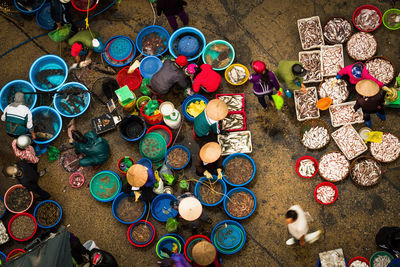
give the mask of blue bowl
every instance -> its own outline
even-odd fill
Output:
[[[42,228],[46,229],[54,227],[59,223],[62,217],[62,209],[59,203],[55,201],[51,200],[46,200],[41,202],[35,207],[33,215],[35,218],[37,222],[37,225]],[[60,215],[58,220],[57,221],[57,222],[52,225],[48,226],[41,225],[37,219],[36,216],[38,209],[41,205],[45,204],[46,203],[51,203],[56,204],[60,211]]]
[[[191,96],[190,96],[185,99],[182,104],[182,112],[186,119],[192,122],[194,121],[195,117],[192,116],[187,113],[187,108],[190,103],[203,100],[205,102],[206,106],[209,101],[207,98],[202,95],[196,94]]]
[[[176,58],[181,54],[178,51],[178,46],[179,40],[186,36],[192,36],[196,38],[199,42],[199,46],[198,50],[195,54],[194,56],[188,58],[188,61],[193,61],[200,57],[204,51],[206,44],[206,40],[202,32],[199,30],[195,28],[191,27],[184,27],[177,30],[172,34],[168,44],[169,50],[172,56]]]
[[[103,55],[104,60],[110,65],[116,67],[121,67],[129,65],[133,60],[135,57],[136,52],[136,48],[134,43],[129,37],[121,35],[117,35],[117,36],[112,37],[105,43],[104,47],[106,51],[102,53]],[[108,50],[108,46],[114,39],[122,37],[129,40],[131,42],[133,49],[132,47],[132,52],[130,56],[125,60],[121,61],[116,61],[111,58],[107,51]]]
[[[121,137],[130,142],[133,142],[138,141],[145,135],[146,131],[146,125],[142,118],[139,117],[134,115],[130,115],[126,117],[120,122],[119,127]],[[130,124],[141,124],[143,128],[143,131],[140,136],[136,137],[133,137],[129,135],[129,127],[133,127],[134,126]]]
[[[163,237],[167,236],[171,236],[174,237],[179,240],[181,247],[183,248],[185,244],[185,241],[182,236],[179,235],[174,233],[169,233],[163,236]]]
[[[36,60],[32,65],[29,72],[29,76],[30,80],[34,87],[40,91],[54,91],[58,89],[63,85],[67,78],[68,74],[68,67],[65,61],[61,58],[55,55],[44,55]],[[56,69],[62,72],[59,74],[49,75],[41,81],[47,82],[45,84],[38,80],[36,75],[41,71],[49,70],[47,69]]]
[[[83,94],[83,98],[84,106],[80,105],[79,106],[79,112],[71,114],[62,107],[61,106],[61,102],[64,102],[65,105],[71,106],[65,102],[66,97],[68,97],[68,95],[60,95],[56,93],[53,101],[55,109],[63,116],[66,117],[77,117],[83,114],[88,108],[90,104],[91,98],[90,94],[88,90],[83,84],[76,82],[71,82],[63,85],[57,92],[59,92],[63,91],[67,89],[76,88],[83,90],[88,91],[87,93],[81,93]]]
[[[127,59],[131,54],[133,50],[133,45],[129,38],[128,38],[124,36],[119,36],[121,37],[114,38],[112,42],[109,44],[107,52],[111,58],[117,61],[123,61]]]
[[[152,169],[152,161],[147,158],[143,158],[141,159],[136,163],[139,164],[140,164],[148,168],[148,169]]]
[[[166,154],[165,155],[165,162],[168,167],[175,170],[180,170],[185,168],[189,163],[191,159],[191,155],[189,150],[184,146],[180,145],[176,145],[168,149]],[[169,165],[167,161],[167,157],[170,152],[177,148],[179,148],[185,151],[188,155],[188,160],[185,165],[179,168],[176,168]]]
[[[46,115],[43,116],[48,116],[53,118],[54,119],[53,126],[55,133],[52,138],[49,139],[44,141],[40,141],[36,139],[32,140],[37,144],[43,144],[41,145],[48,144],[49,144],[58,137],[62,129],[62,119],[59,113],[54,109],[50,107],[46,106],[41,106],[34,108],[32,111],[32,118],[34,122],[35,120],[35,116],[37,116],[42,113]]]
[[[224,181],[220,179],[217,178],[217,176],[213,175],[213,179],[212,177],[211,181],[218,181],[218,183],[220,183],[222,187],[223,193],[224,194],[220,200],[215,203],[211,204],[208,204],[203,201],[199,193],[201,186],[203,186],[203,182],[210,180],[205,177],[203,177],[196,183],[194,191],[194,194],[204,206],[216,206],[222,202],[225,198],[225,196],[227,192],[227,187]]]
[[[152,230],[154,229],[150,226],[149,226],[151,230],[151,234],[152,233],[149,239],[146,241],[142,243],[143,242],[137,242],[137,241],[133,239],[132,234],[133,229],[134,231],[134,227],[131,227],[130,230],[129,234],[130,236],[130,241],[131,241],[136,244],[139,245],[145,245],[149,243],[153,240],[155,235],[155,231]],[[144,221],[140,222],[136,222],[135,225],[136,226],[140,224],[145,224],[149,225],[149,223],[147,223]]]
[[[0,214],[0,219],[2,219],[6,213],[7,209],[7,207],[6,209],[4,205],[4,210],[3,214]],[[3,202],[3,206],[4,204],[4,198],[0,196],[0,201]]]
[[[223,173],[223,178],[226,183],[232,186],[236,187],[240,187],[244,186],[248,184],[252,181],[255,176],[256,170],[256,166],[254,161],[251,157],[246,154],[242,153],[236,153],[229,155],[223,162],[223,168],[225,171],[225,167],[228,162],[233,159],[237,157],[242,157],[248,159],[251,163],[253,167],[253,173],[249,180],[242,184],[234,184],[228,180],[224,174],[224,170]]]
[[[113,201],[112,206],[112,212],[114,217],[120,222],[126,224],[132,224],[142,219],[145,215],[147,211],[147,203],[141,199],[139,200],[142,201],[144,204],[144,210],[141,216],[135,220],[130,222],[124,221],[119,218],[117,214],[117,211],[120,201],[125,198],[129,196],[134,197],[134,193],[133,192],[129,194],[122,193],[118,194]]]
[[[253,192],[250,190],[244,187],[235,187],[228,192],[225,198],[223,203],[224,209],[227,215],[232,218],[238,220],[246,219],[247,218],[251,216],[254,212],[255,211],[257,202],[256,203],[256,198]],[[239,218],[239,217],[232,216],[228,211],[227,208],[227,204],[232,194],[239,192],[244,192],[248,193],[253,197],[254,201],[254,205],[253,209],[247,216]]]
[[[241,224],[235,221],[231,220],[226,220],[217,224],[213,229],[211,235],[211,240],[213,244],[219,252],[223,254],[230,255],[236,253],[242,249],[245,243],[246,239],[246,234],[245,230]],[[224,225],[225,223],[230,230],[225,231],[221,233],[216,231]]]
[[[154,56],[146,56],[141,62],[139,68],[141,75],[145,78],[150,78],[156,73],[160,70],[163,64],[161,60],[158,58]]]
[[[50,3],[47,3],[41,7],[36,14],[36,20],[39,26],[47,30],[51,30],[55,28],[55,22],[51,16],[51,7]]]
[[[156,253],[159,258],[163,259],[166,258],[162,256],[162,248],[165,248],[175,254],[180,254],[182,251],[181,241],[175,237],[174,236],[166,235],[165,235],[157,242],[156,249]],[[178,248],[178,250],[174,252],[172,249],[174,244],[176,244]]]
[[[28,10],[24,8],[17,3],[17,0],[14,0],[14,4],[16,8],[20,11],[25,14],[32,14],[39,10],[44,4],[45,4],[46,0],[41,1],[35,1],[35,5],[33,7],[32,5],[32,10]]]
[[[141,30],[137,36],[136,41],[136,46],[139,52],[144,55],[147,56],[159,56],[165,53],[168,49],[168,43],[170,36],[170,35],[166,29],[160,26],[154,25],[150,25],[152,26],[148,26]],[[157,53],[153,55],[143,50],[142,45],[142,41],[144,37],[152,33],[157,34],[158,34],[164,39],[165,37],[165,41],[162,43],[165,44],[165,49],[161,50],[161,47]]]
[[[4,264],[6,261],[7,256],[2,252],[0,250],[0,265]]]
[[[15,80],[8,83],[1,89],[0,94],[0,107],[1,111],[5,111],[3,110],[14,100],[14,96],[16,92],[36,92],[36,90],[32,85],[32,84],[26,81],[22,80]],[[26,94],[25,97],[25,102],[29,109],[32,109],[35,105],[37,101],[37,95],[35,94]],[[10,95],[10,92],[12,88],[14,92]]]
[[[175,196],[171,194],[163,193],[154,198],[151,204],[151,213],[153,217],[157,220],[161,222],[166,222],[169,218],[173,218],[177,216],[178,215],[178,211],[172,208],[170,204],[171,200],[177,200]]]

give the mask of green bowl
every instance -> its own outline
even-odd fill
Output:
[[[122,187],[120,178],[115,172],[109,171],[101,171],[95,175],[92,179],[90,183],[90,191],[93,197],[97,200],[103,202],[109,202],[113,200],[120,192]]]
[[[207,64],[206,60],[206,56],[209,55],[211,56],[213,60],[217,58],[219,54],[220,53],[212,50],[211,51],[211,46],[215,45],[216,44],[222,44],[228,46],[230,50],[229,57],[231,57],[231,59],[229,63],[223,67],[221,68],[214,68],[213,66],[213,70],[217,71],[224,70],[230,66],[233,62],[235,58],[235,53],[234,49],[232,45],[226,41],[222,40],[215,40],[207,44],[202,55],[202,59],[205,64]]]
[[[396,30],[400,29],[400,22],[397,23],[395,27],[389,26],[388,23],[387,19],[388,15],[395,14],[400,16],[400,10],[398,9],[390,9],[386,11],[385,12],[383,15],[382,20],[385,27],[391,30]]]
[[[389,259],[393,260],[394,257],[389,253],[385,251],[378,251],[376,252],[371,256],[370,261],[370,266],[373,267],[374,267],[373,262],[378,256],[387,256],[391,258]]]
[[[139,145],[139,149],[141,156],[149,159],[153,162],[157,162],[163,160],[165,156],[167,149],[167,144],[165,140],[162,135],[154,132],[150,132],[145,135],[144,136],[141,140]]]

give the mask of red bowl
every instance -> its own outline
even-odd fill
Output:
[[[173,136],[171,131],[167,126],[161,125],[155,125],[151,127],[147,130],[146,134],[154,131],[158,129],[160,129],[165,130],[168,134],[170,138],[169,139],[169,143],[167,145],[168,148],[172,142]]]
[[[296,161],[295,168],[296,172],[300,177],[308,179],[314,177],[318,172],[319,166],[318,161],[314,158],[310,156],[302,156]],[[309,159],[313,161],[314,164],[316,169],[313,175],[309,177],[302,176],[299,172],[300,161],[305,160],[305,159]]]
[[[130,66],[126,66],[118,72],[116,79],[120,87],[127,85],[131,91],[137,90],[141,85],[142,83],[142,77],[139,68],[135,69],[134,73],[129,74],[128,71]]]
[[[365,32],[371,32],[377,29],[382,23],[382,14],[380,10],[376,7],[372,5],[363,5],[359,7],[354,11],[352,19],[354,26],[359,30]],[[377,27],[371,30],[363,30],[357,27],[356,22],[355,24],[355,19],[363,9],[366,9],[375,10],[378,14],[380,18],[379,23]]]
[[[189,259],[187,251],[188,249],[189,244],[195,239],[200,238],[204,239],[210,242],[211,244],[211,239],[208,237],[204,235],[195,235],[191,237],[186,241],[186,242],[184,246],[184,255],[187,260],[191,263],[193,261]]]
[[[15,256],[20,255],[25,253],[26,251],[22,249],[15,249],[11,251],[7,256],[6,261],[7,261],[11,259]]]
[[[19,241],[21,242],[26,241],[32,238],[35,234],[37,230],[37,224],[36,220],[34,216],[28,213],[19,213],[15,215],[14,215],[9,222],[8,227],[8,231],[10,235],[14,240]],[[20,239],[14,236],[11,230],[11,227],[16,218],[20,217],[21,216],[26,216],[30,218],[34,221],[35,225],[35,229],[33,233],[28,237],[24,239]]]
[[[81,187],[84,183],[85,182],[83,174],[82,174],[78,172],[74,172],[76,173],[72,173],[69,178],[69,182],[70,184],[73,188],[77,188]],[[79,185],[77,186],[73,185],[73,182],[76,176],[80,176],[83,180],[83,182]]]
[[[132,161],[133,164],[135,164],[135,161],[129,156],[123,156],[125,157],[121,157],[118,162],[117,164],[117,168],[120,173],[125,176],[126,176],[127,172],[128,171],[124,171],[120,169],[120,165],[123,160],[127,157],[128,157],[130,161]]]
[[[369,267],[370,265],[369,261],[365,258],[360,256],[359,256],[352,258],[348,263],[347,267],[348,265],[348,267],[350,266],[352,262],[359,260],[359,261],[364,262],[368,264]]]
[[[138,247],[145,247],[151,244],[155,238],[156,234],[154,226],[149,221],[145,220],[140,220],[130,225],[129,229],[128,227],[127,236],[128,240],[133,246]],[[149,225],[152,229],[153,233],[153,235],[150,241],[145,244],[138,244],[134,242],[131,238],[131,237],[130,233],[132,228],[138,224],[144,222]]]
[[[91,7],[88,8],[90,9],[83,9],[77,6],[76,2],[75,4],[76,0],[72,0],[71,3],[73,7],[77,10],[81,12],[88,12],[92,10],[98,5],[99,1],[100,0],[96,0],[95,4]],[[87,0],[89,1],[91,0]],[[89,3],[90,5],[90,2]]]
[[[317,201],[318,202],[323,205],[328,205],[333,203],[337,200],[338,196],[338,190],[336,186],[332,183],[328,182],[323,182],[319,184],[318,184],[315,189],[314,192],[314,196]],[[329,186],[333,188],[335,192],[335,196],[332,202],[328,203],[321,202],[317,197],[317,189],[321,187],[322,186]]]
[[[34,197],[32,192],[30,192],[31,197],[31,201],[29,205],[25,210],[18,212],[11,210],[7,205],[7,199],[10,193],[15,189],[20,188],[24,188],[24,186],[20,184],[18,184],[9,188],[6,192],[4,196],[4,204],[7,210],[8,210],[13,213],[17,214],[22,213],[28,210],[32,205]]]

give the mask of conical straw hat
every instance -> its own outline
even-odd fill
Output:
[[[192,253],[191,252],[194,262],[202,266],[206,266],[209,265],[215,260],[216,256],[216,250],[214,246],[209,242],[205,240],[203,240],[193,246]]]
[[[179,213],[182,218],[188,221],[193,221],[197,219],[201,216],[202,212],[202,206],[200,202],[197,198],[193,197],[186,197],[181,200],[178,207]]]
[[[217,99],[213,99],[207,104],[206,109],[206,116],[215,121],[218,121],[223,119],[227,116],[228,112],[228,108],[226,104],[221,100]]]
[[[375,82],[371,80],[360,80],[356,85],[356,92],[363,96],[370,97],[376,95],[379,91],[380,90],[378,84]]]
[[[220,158],[222,152],[222,148],[221,147],[218,143],[214,142],[209,142],[202,146],[200,150],[200,158],[203,162],[208,163],[212,163],[216,161]]]
[[[144,185],[147,182],[148,176],[147,168],[142,165],[138,164],[134,164],[128,169],[127,174],[127,180],[130,185],[136,187],[140,187]]]

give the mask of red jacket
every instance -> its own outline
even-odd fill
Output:
[[[212,93],[210,92],[215,92],[218,88],[221,82],[221,77],[218,73],[213,70],[211,65],[207,64],[203,64],[200,68],[201,68],[201,72],[195,77],[193,84],[193,91],[197,93],[199,92],[201,86],[205,88],[207,92]]]

